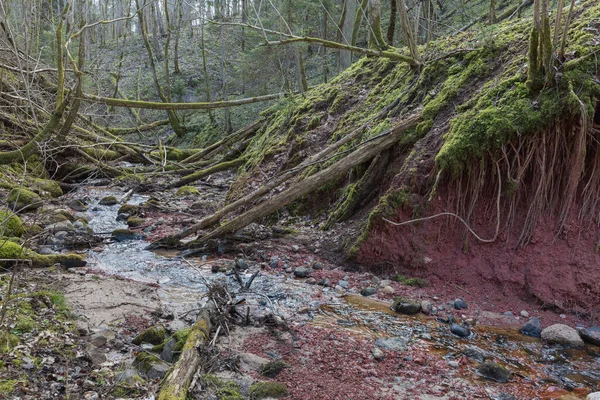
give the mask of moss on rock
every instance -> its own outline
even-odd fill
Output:
[[[154,326],[156,327],[151,327],[147,329],[135,337],[132,342],[137,345],[144,343],[150,343],[148,344],[158,345],[164,342],[166,335],[166,329],[162,326]]]
[[[250,389],[250,394],[254,399],[275,398],[279,398],[284,396],[288,393],[287,389],[283,384],[276,382],[264,381],[266,382],[258,382],[252,385]]]
[[[279,374],[283,369],[291,367],[288,364],[281,360],[275,360],[267,363],[263,365],[260,369],[260,373],[264,376],[271,378],[273,378]]]
[[[177,190],[176,195],[179,196],[198,195],[200,194],[199,190],[196,188],[192,186],[182,186]]]
[[[48,179],[36,178],[32,178],[27,180],[27,184],[32,190],[38,194],[43,197],[48,197],[55,198],[59,197],[63,195],[63,191],[58,182]]]
[[[99,201],[100,206],[101,205],[108,205],[106,206],[116,205],[118,202],[117,198],[114,196],[107,196],[103,198]]]
[[[12,236],[16,237],[20,237],[24,232],[23,224],[20,218],[16,215],[7,210],[0,209],[0,236],[5,236],[9,237]]]
[[[20,211],[34,210],[42,206],[43,202],[40,196],[34,192],[27,189],[21,188],[14,188],[9,192],[7,200],[10,208]]]
[[[134,215],[138,213],[139,209],[140,208],[136,205],[130,204],[124,204],[118,209],[118,214],[125,214]]]
[[[234,382],[225,380],[210,374],[206,374],[201,377],[202,384],[206,389],[211,399],[213,395],[218,400],[242,400],[245,398],[241,393],[239,385]]]

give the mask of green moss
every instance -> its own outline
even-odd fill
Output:
[[[156,356],[152,354],[145,352],[139,352],[136,356],[132,365],[139,371],[143,374],[145,374],[151,369],[154,364],[162,363],[162,361]]]
[[[0,393],[4,394],[5,395],[9,395],[13,393],[17,384],[23,383],[23,381],[11,379],[12,380],[4,380],[0,381]]]
[[[15,324],[14,331],[18,333],[27,333],[32,331],[38,327],[35,321],[31,316],[19,314],[17,315],[17,319]]]
[[[162,326],[154,326],[156,327],[151,327],[147,329],[138,335],[133,339],[133,343],[137,345],[144,343],[148,343],[156,345],[161,344],[164,340],[166,336],[166,329]]]
[[[27,184],[32,190],[38,194],[43,197],[49,197],[56,198],[62,196],[63,192],[58,182],[51,180],[47,179],[35,178],[31,178],[27,180]]]
[[[106,206],[116,205],[118,202],[117,198],[114,196],[107,196],[103,198],[99,201],[100,206],[101,205],[108,205]]]
[[[12,333],[7,332],[3,329],[4,330],[0,330],[0,354],[5,354],[10,352],[19,342],[19,337]]]
[[[18,211],[21,210],[23,211],[36,209],[42,206],[42,200],[40,196],[34,192],[27,189],[21,188],[14,188],[9,192],[7,200],[9,207],[14,209]]]
[[[394,280],[408,286],[413,286],[421,288],[426,287],[428,286],[428,282],[425,280],[418,278],[408,278],[402,275],[397,275],[392,279]]]
[[[275,382],[257,382],[251,386],[250,391],[251,396],[255,399],[272,398],[279,398],[284,396],[288,394],[287,388],[283,385],[279,383]]]
[[[130,227],[138,227],[144,224],[145,220],[142,218],[134,216],[130,216],[127,220],[127,225]]]
[[[174,353],[180,353],[184,346],[186,342],[190,332],[191,328],[185,328],[176,332],[171,336],[166,339],[161,343],[153,347],[152,351],[157,352],[162,352],[166,343],[172,339],[176,339],[176,343],[174,347]]]
[[[3,240],[0,244],[0,259],[20,259],[25,258],[25,250],[18,244],[11,241]],[[7,264],[4,262],[0,262],[0,266],[4,266]]]
[[[179,196],[198,195],[200,194],[199,190],[196,188],[192,186],[182,186],[177,190],[176,195]]]
[[[23,224],[20,218],[16,215],[7,210],[0,209],[0,236],[13,236],[20,237],[24,232]]]
[[[271,378],[273,378],[279,374],[283,369],[291,367],[288,364],[281,360],[275,360],[263,365],[260,369],[260,373],[264,376]]]
[[[118,209],[118,214],[125,214],[134,215],[138,213],[139,209],[140,208],[136,205],[130,204],[124,204]]]
[[[239,385],[234,382],[221,379],[212,374],[206,374],[201,377],[201,381],[206,390],[209,394],[210,399],[213,395],[218,400],[242,400],[245,398],[241,393]]]

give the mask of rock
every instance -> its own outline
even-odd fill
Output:
[[[301,248],[297,245],[292,245],[291,248],[293,252],[298,253],[300,249]]]
[[[390,286],[392,281],[387,279],[385,280],[381,280],[378,284],[379,287],[384,288],[387,286]]]
[[[86,347],[86,353],[88,357],[94,366],[99,366],[105,362],[107,361],[107,360],[106,356],[102,350],[97,347],[94,346],[90,343],[88,343]]]
[[[391,308],[392,310],[403,314],[412,315],[417,314],[421,309],[421,302],[412,300],[402,297],[396,297],[393,302]]]
[[[600,400],[600,392],[594,392],[587,395],[586,400]]]
[[[308,278],[305,282],[305,283],[313,285],[317,283],[317,280],[316,279],[311,277],[312,278]]]
[[[408,339],[404,337],[398,336],[394,336],[396,337],[382,338],[375,341],[375,346],[386,350],[395,351],[402,351],[406,350],[408,343]]]
[[[175,337],[171,337],[165,344],[161,353],[161,354],[160,358],[166,362],[171,363],[174,361],[174,350],[177,343],[177,339]]]
[[[425,314],[430,315],[434,313],[434,309],[433,305],[430,301],[426,300],[422,300],[424,301],[421,301],[421,311]]]
[[[40,247],[37,251],[38,254],[44,255],[48,255],[53,254],[53,252],[51,248],[44,246],[45,247]]]
[[[94,334],[90,339],[90,343],[96,347],[103,347],[108,341],[107,337],[101,334]]]
[[[302,267],[301,267],[294,269],[294,276],[301,278],[305,278],[309,276],[311,271],[310,270],[310,269]]]
[[[74,199],[68,202],[67,205],[69,207],[75,211],[79,212],[83,212],[87,211],[87,208],[83,201]]]
[[[459,367],[459,363],[458,362],[453,360],[454,361],[450,361],[449,360],[448,365],[454,368],[458,368]]]
[[[485,351],[476,346],[468,346],[460,353],[470,359],[474,360],[478,362],[482,363],[491,355]]]
[[[100,205],[104,205],[109,206],[115,205],[119,202],[118,201],[115,196],[106,196],[100,200],[98,204]]]
[[[275,256],[272,256],[269,262],[270,267],[274,269],[279,267],[279,258]]]
[[[319,270],[323,269],[323,264],[319,262],[315,262],[314,264],[313,262],[312,268],[315,270]]]
[[[253,384],[250,388],[250,394],[252,399],[256,399],[279,398],[285,396],[288,394],[287,388],[283,385],[281,383],[268,381],[270,382],[258,382]]]
[[[176,195],[177,196],[182,197],[189,196],[200,195],[200,191],[195,187],[191,186],[182,186],[177,190]]]
[[[326,287],[330,287],[331,286],[331,282],[330,280],[325,278],[326,279],[322,279],[317,282],[318,285]]]
[[[291,367],[281,359],[277,360],[269,361],[269,362],[261,366],[260,371],[261,375],[271,378],[273,378],[279,374],[283,369]]]
[[[164,327],[160,326],[152,327],[147,329],[135,337],[132,342],[137,345],[139,345],[143,343],[147,343],[151,344],[156,345],[162,344],[165,339],[166,335],[166,331]]]
[[[508,317],[512,317],[514,316],[513,312],[509,311],[505,312],[504,311],[503,315]]]
[[[88,391],[83,394],[83,399],[86,400],[99,400],[100,398],[98,393],[94,391]]]
[[[395,292],[394,288],[390,286],[385,286],[382,290],[383,293],[387,295],[393,295]]]
[[[465,338],[471,335],[471,331],[468,327],[454,323],[452,323],[450,329],[451,333],[455,335],[460,337]]]
[[[524,318],[529,318],[530,315],[528,311],[523,310],[520,312],[520,316]]]
[[[239,355],[240,361],[240,367],[243,371],[250,372],[259,372],[263,366],[269,363],[268,359],[261,357],[252,353],[242,353]]]
[[[541,322],[539,318],[534,317],[529,319],[527,323],[521,328],[520,332],[525,335],[539,338],[541,334],[542,330],[541,326]]]
[[[246,260],[240,258],[236,260],[235,265],[236,268],[242,270],[246,270],[250,267],[249,266]]]
[[[385,355],[383,351],[376,347],[374,347],[371,349],[371,353],[374,359],[380,361],[384,359]]]
[[[468,306],[466,302],[463,298],[458,298],[454,301],[453,305],[455,309],[459,310],[468,308]]]
[[[44,204],[40,196],[34,192],[23,188],[13,188],[9,193],[6,200],[8,204],[9,208],[13,209],[18,212],[33,210],[40,208]]]
[[[363,296],[369,296],[374,295],[377,291],[378,290],[374,287],[366,287],[368,288],[363,288],[360,293]]]
[[[585,342],[598,346],[600,346],[600,326],[596,326],[580,330],[580,335],[584,342]]]
[[[79,230],[85,228],[85,224],[80,220],[78,220],[73,223],[73,228],[76,228],[74,229]]]
[[[145,220],[142,218],[135,216],[129,216],[126,221],[128,227],[139,227],[144,224]]]
[[[490,361],[486,361],[479,365],[477,369],[478,373],[485,378],[497,382],[501,383],[505,383],[509,381],[512,375],[510,371],[504,367],[496,363]]]
[[[138,240],[143,239],[143,235],[137,232],[132,231],[128,229],[117,229],[113,231],[111,236],[115,240],[119,242],[131,240]]]
[[[50,232],[58,232],[63,231],[65,232],[72,231],[75,229],[73,224],[70,221],[66,220],[62,221],[46,226],[46,230]]]
[[[342,294],[340,293],[344,293],[346,289],[345,289],[341,286],[340,285],[336,285],[334,289],[335,289],[336,292]]]
[[[578,347],[576,348],[584,347],[584,343],[579,334],[575,329],[569,326],[562,324],[554,324],[542,330],[541,335],[542,340],[549,344],[557,344],[572,347]]]
[[[348,289],[349,287],[349,282],[345,280],[339,280],[337,284],[338,285],[344,289]]]
[[[166,363],[161,360],[157,357],[151,354],[143,352],[137,355],[132,365],[144,376],[149,379],[162,379],[166,375],[169,370],[170,366]]]

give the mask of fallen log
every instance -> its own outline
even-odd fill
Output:
[[[204,309],[200,311],[198,319],[191,329],[189,335],[183,348],[179,359],[165,380],[158,395],[158,400],[186,400],[190,384],[195,373],[200,366],[201,360],[198,348],[208,342],[211,328],[210,313],[208,309]]]
[[[352,168],[371,159],[390,147],[397,142],[405,131],[415,126],[420,122],[422,117],[420,112],[402,121],[383,134],[375,138],[327,168],[296,183],[281,193],[261,203],[204,236],[194,241],[194,245],[201,245],[210,240],[238,230],[259,219],[269,215],[295,200],[323,186],[328,182],[337,178]]]
[[[230,161],[224,161],[204,169],[188,175],[183,177],[179,180],[168,186],[170,188],[175,188],[187,185],[202,178],[210,175],[217,172],[224,171],[229,169],[234,168],[246,162],[245,157],[241,157]]]

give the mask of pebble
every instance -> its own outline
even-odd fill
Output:
[[[561,314],[558,316],[562,319],[566,319],[566,315],[565,314]]]
[[[376,347],[374,347],[373,349],[372,347],[371,353],[374,359],[380,361],[384,359],[385,355],[383,351]]]
[[[349,287],[349,282],[346,280],[340,280],[339,282],[338,280],[338,285],[343,288],[346,289],[350,288]]]
[[[600,326],[594,326],[589,328],[580,330],[580,335],[584,341],[597,346],[600,346]]]
[[[450,328],[451,332],[452,333],[457,336],[465,338],[466,337],[470,336],[471,332],[471,331],[468,327],[453,323]]]
[[[335,286],[335,291],[338,293],[344,293],[345,291],[345,290],[342,286],[338,285]]]
[[[530,314],[527,311],[523,310],[520,312],[520,316],[524,318],[529,318]]]
[[[534,318],[530,318],[528,322],[521,328],[520,332],[525,335],[533,337],[540,337],[542,329],[541,326],[541,322],[539,318],[533,317]]]
[[[426,300],[422,300],[424,301],[421,301],[421,312],[423,312],[425,314],[429,315],[433,314],[433,309],[434,309],[433,305],[430,301]]]
[[[384,294],[389,295],[393,295],[395,292],[394,288],[390,286],[385,286],[382,291]]]
[[[448,364],[450,367],[457,368],[459,367],[459,363],[458,362],[453,360],[454,361],[449,361]]]
[[[375,294],[377,290],[376,289],[375,287],[366,287],[368,288],[363,288],[360,293],[363,296],[370,296]]]
[[[317,283],[317,280],[315,278],[311,277],[309,278],[304,282],[311,285],[313,285]]]
[[[292,251],[296,253],[299,252],[300,248],[298,245],[292,245],[291,247]]]
[[[278,268],[279,264],[279,258],[275,256],[272,256],[269,262],[270,267],[273,268]]]
[[[298,269],[297,267],[294,271],[293,270],[294,276],[301,278],[305,278],[309,276],[310,275],[310,271],[308,268],[300,267]]]
[[[503,315],[508,317],[512,317],[515,315],[510,311],[506,311],[508,312],[504,312]]]
[[[466,302],[463,298],[457,298],[454,302],[453,304],[455,309],[459,310],[468,308],[468,306]]]
[[[83,399],[88,400],[97,400],[100,398],[98,393],[93,391],[89,391],[85,393],[84,392]]]
[[[315,262],[312,266],[312,268],[316,270],[320,270],[323,269],[323,264],[319,262]]]
[[[331,285],[331,281],[328,279],[322,279],[317,282],[318,285],[326,287],[330,287]]]

